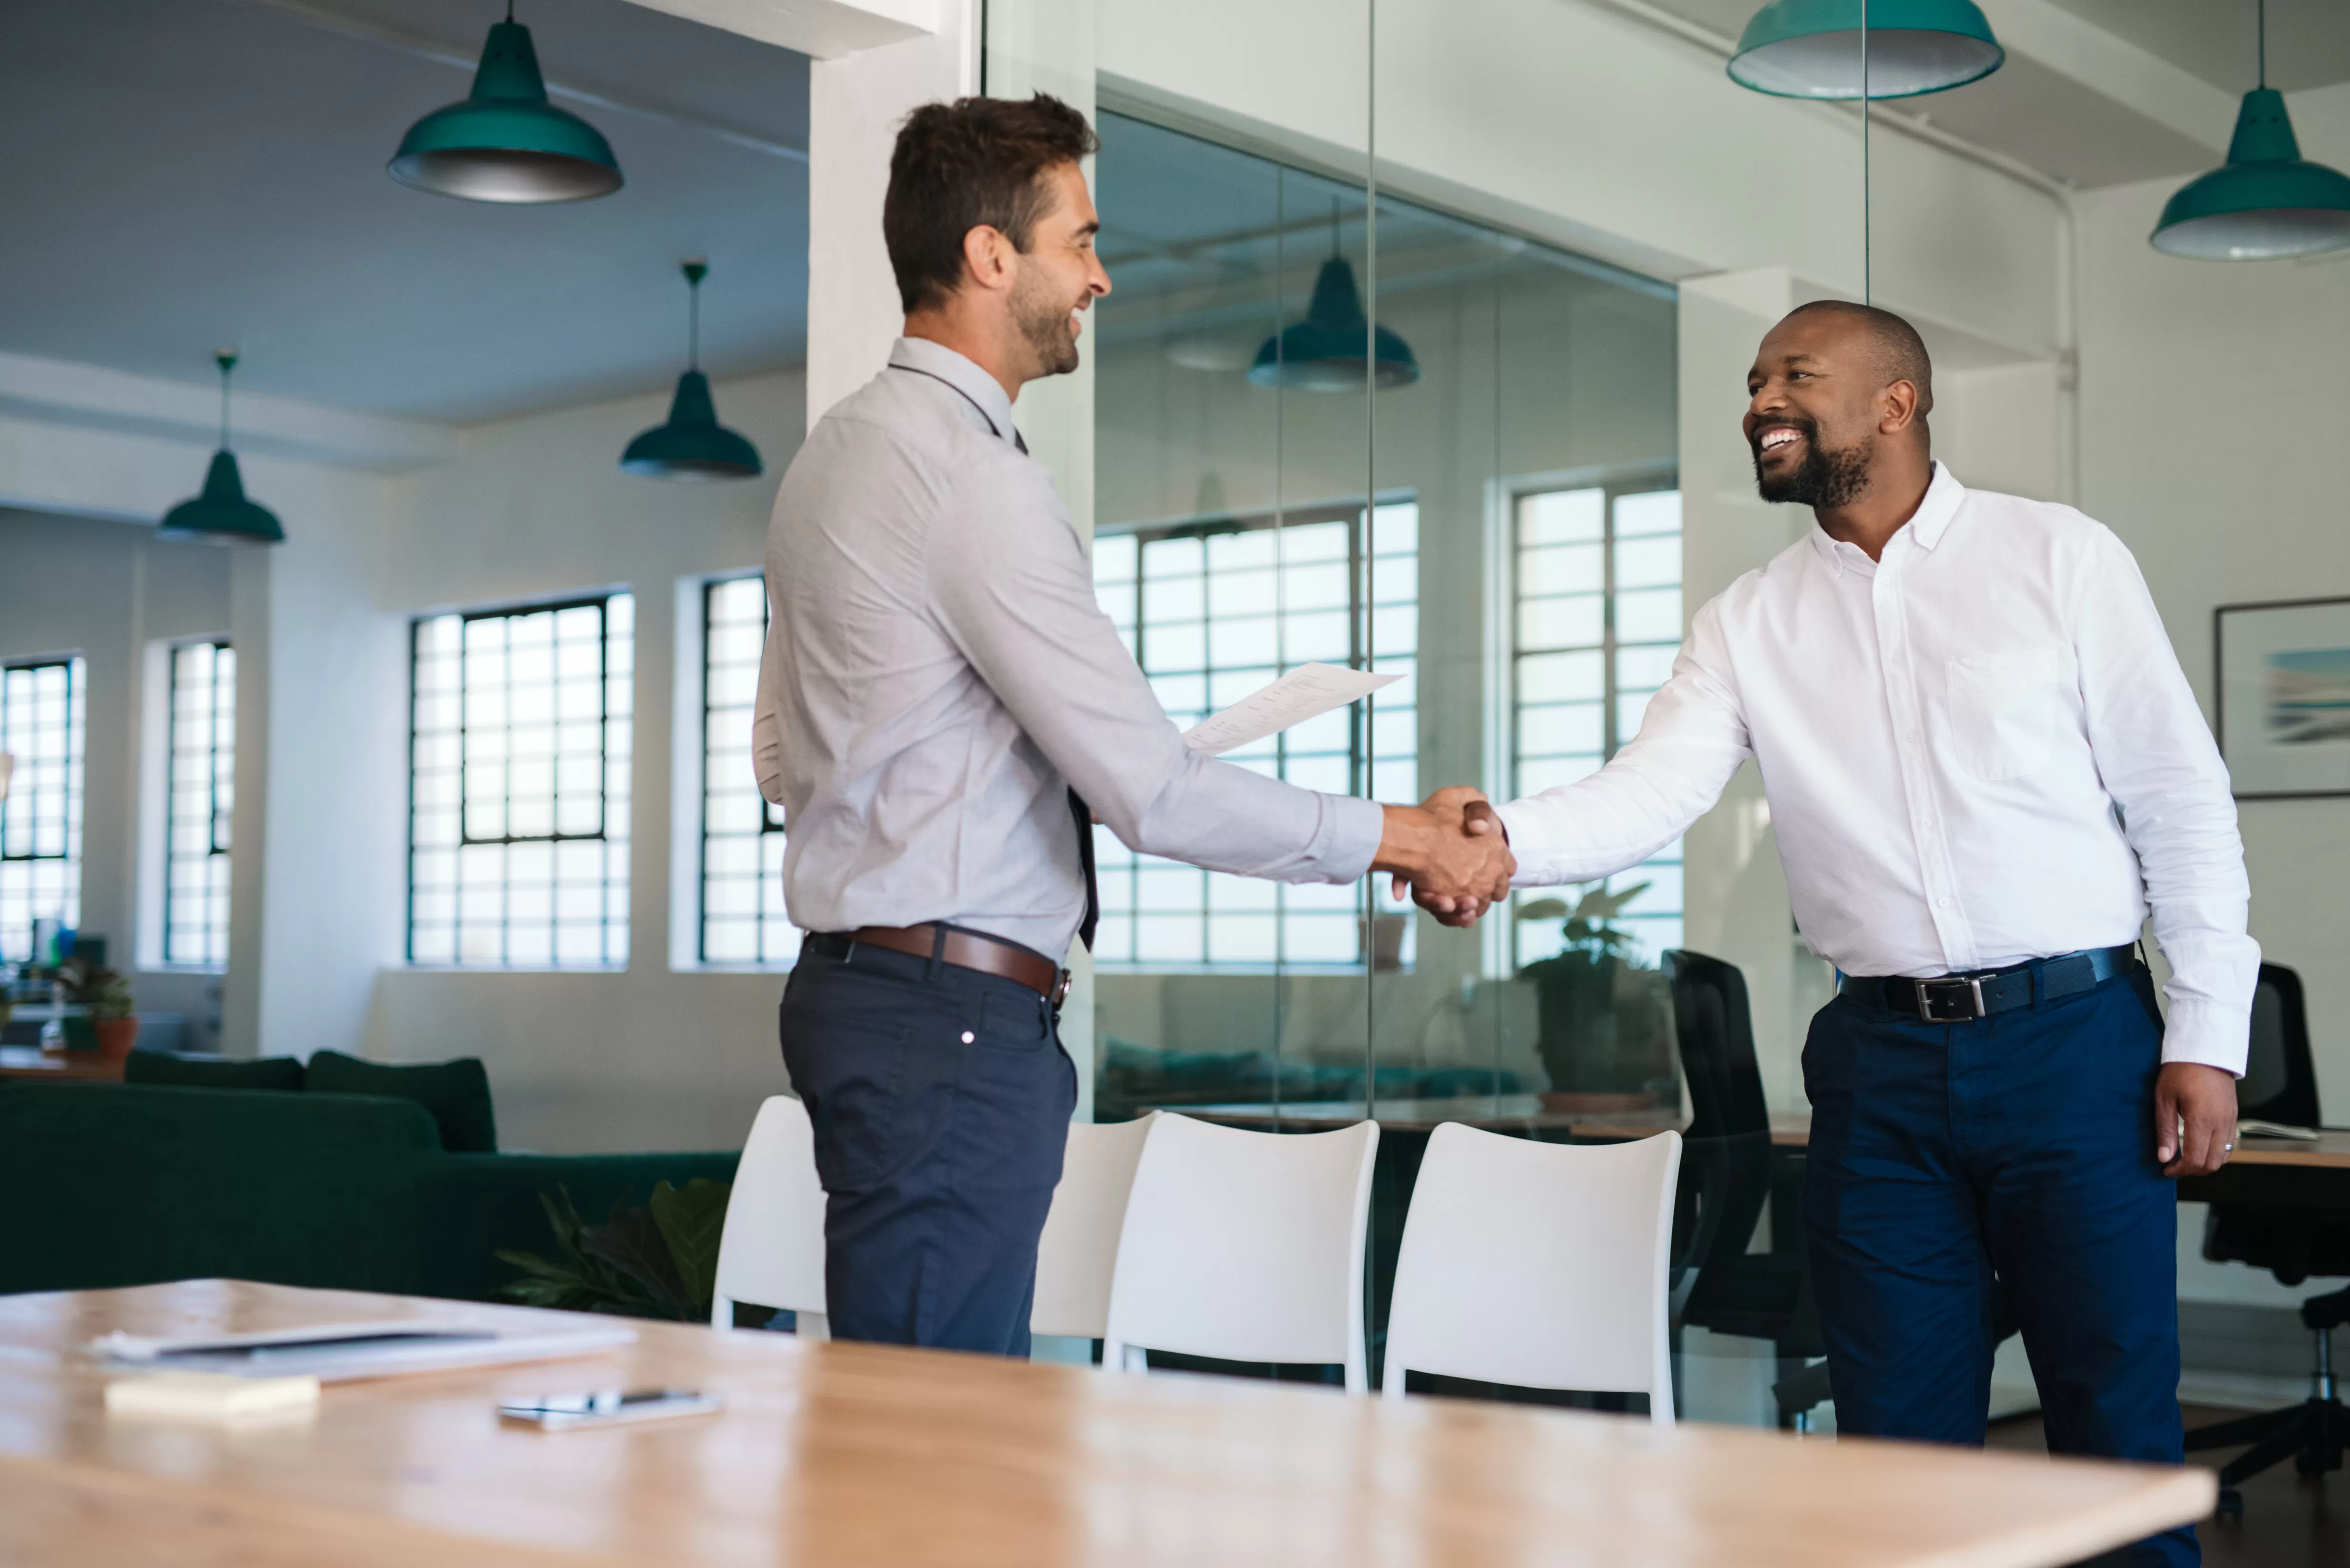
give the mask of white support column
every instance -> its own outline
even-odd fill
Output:
[[[807,314],[806,411],[810,429],[832,404],[879,373],[903,317],[882,234],[881,213],[894,138],[906,113],[923,103],[968,96],[978,91],[978,0],[941,0],[937,31],[927,36],[813,63],[810,72],[809,265]]]
[[[1746,572],[1765,563],[1811,524],[1808,509],[1766,504],[1756,495],[1751,452],[1742,432],[1745,379],[1762,335],[1795,303],[1793,279],[1783,266],[1685,280],[1679,289],[1679,354],[1680,483],[1683,500],[1685,607],[1693,611]],[[1820,967],[1802,956],[1760,776],[1752,764],[1741,768],[1717,806],[1689,831],[1684,846],[1685,945],[1738,965],[1747,981],[1756,1049],[1771,1105],[1783,1111],[1804,1106],[1799,1062],[1804,1021],[1819,1002]]]

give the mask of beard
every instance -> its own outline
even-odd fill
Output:
[[[1758,493],[1763,501],[1832,509],[1850,504],[1866,491],[1869,483],[1870,452],[1865,445],[1830,452],[1819,443],[1816,424],[1805,421],[1801,426],[1806,445],[1804,460],[1795,468],[1774,478],[1764,475],[1759,445],[1754,452]]]
[[[1014,289],[1009,302],[1016,327],[1036,355],[1043,375],[1069,374],[1078,369],[1077,332],[1072,305],[1052,296],[1050,285],[1024,269]]]

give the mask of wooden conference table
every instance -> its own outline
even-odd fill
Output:
[[[1686,1126],[1678,1108],[1649,1111],[1562,1111],[1547,1109],[1537,1094],[1380,1101],[1373,1107],[1383,1132],[1428,1133],[1446,1122],[1459,1122],[1486,1130],[1523,1135],[1542,1134],[1595,1140],[1626,1140]],[[1356,1100],[1169,1106],[1168,1110],[1232,1126],[1300,1130],[1345,1126],[1366,1119],[1366,1103]],[[2252,1136],[2243,1137],[2229,1161],[2230,1168],[2272,1168],[2283,1171],[2350,1170],[2350,1128],[2324,1128],[2315,1141]],[[1801,1147],[1809,1142],[1810,1118],[1808,1112],[1772,1113],[1773,1143]],[[2210,1188],[2182,1183],[2181,1198],[2209,1201]],[[2224,1174],[2199,1180],[2206,1184],[2221,1179]]]
[[[229,1331],[400,1317],[444,1322],[534,1315],[518,1309],[211,1281],[122,1290],[0,1298],[0,1561],[27,1568],[90,1564],[296,1568],[473,1568],[485,1564],[862,1565],[1250,1564],[1746,1564],[1760,1568],[1993,1568],[2064,1563],[2206,1513],[2215,1494],[2210,1471],[2068,1461],[1687,1426],[1662,1431],[1638,1418],[1419,1397],[1399,1406],[1291,1384],[1092,1370],[648,1323],[634,1348],[577,1361],[329,1386],[316,1414],[229,1428],[109,1420],[101,1408],[106,1372],[76,1350],[99,1334]],[[720,1415],[639,1428],[548,1434],[499,1425],[500,1397],[647,1384],[700,1387],[725,1399]]]

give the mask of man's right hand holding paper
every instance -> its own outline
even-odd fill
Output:
[[[1482,792],[1469,786],[1454,786],[1436,792],[1419,806],[1384,805],[1385,830],[1372,870],[1392,875],[1396,895],[1401,897],[1408,883],[1416,900],[1444,925],[1471,926],[1485,909],[1506,898],[1516,864],[1503,835],[1492,829],[1499,825],[1488,816],[1490,806]]]

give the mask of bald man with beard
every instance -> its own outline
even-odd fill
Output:
[[[2260,951],[2246,932],[2248,889],[2228,775],[2132,557],[2110,531],[2070,507],[1969,489],[1930,454],[1931,364],[1917,332],[1897,315],[1838,301],[1801,306],[1768,333],[1749,375],[1745,428],[1762,499],[1813,508],[1810,534],[1701,608],[1635,741],[1592,777],[1494,808],[1467,803],[1479,831],[1506,833],[1521,887],[1587,881],[1635,867],[1684,833],[1750,756],[1759,763],[1800,931],[1839,971],[1838,995],[1812,1021],[1803,1064],[1814,1116],[1803,1210],[1841,1432],[1976,1445],[1985,1435],[1995,1294],[2009,1294],[2039,1386],[2052,1452],[2179,1462],[2174,1178],[2214,1171],[2230,1150]],[[2186,1565],[2200,1557],[2191,1527],[2137,1544],[2132,1563]],[[2167,1023],[2136,944],[2148,914],[2171,968]],[[1440,897],[1422,898],[1441,919],[1472,912]]]

